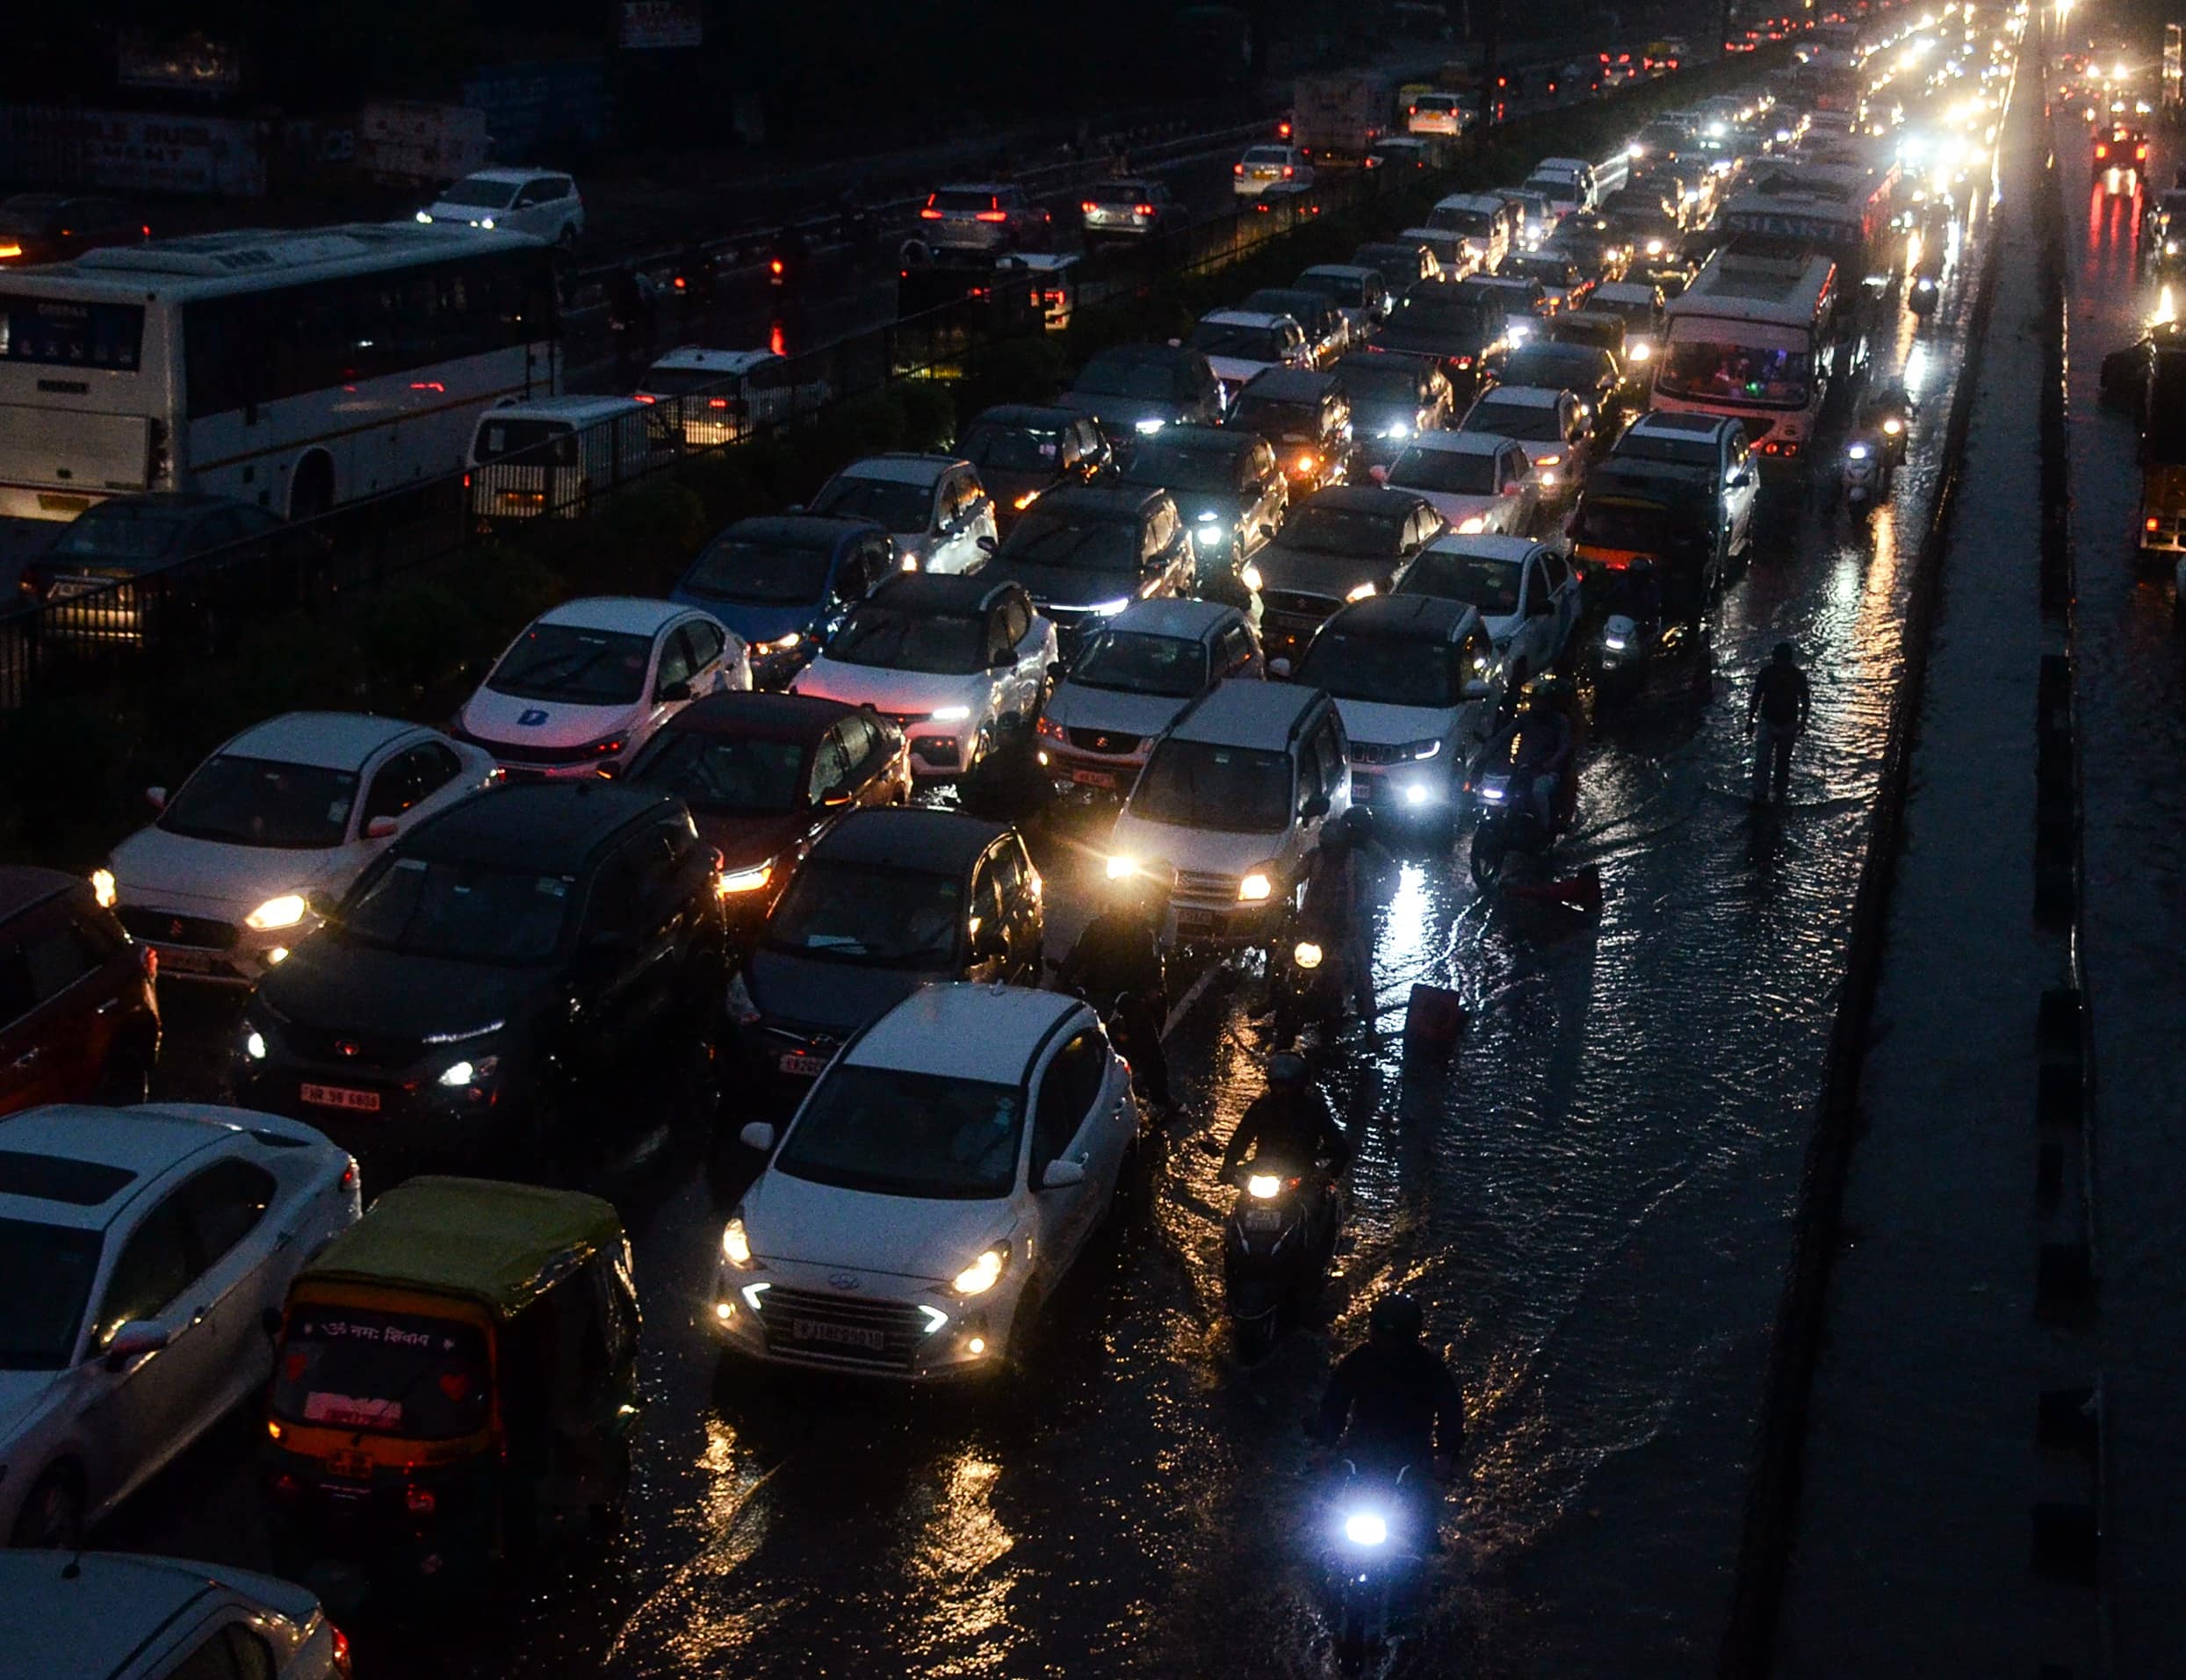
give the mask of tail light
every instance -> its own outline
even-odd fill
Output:
[[[1150,217],[1155,213],[1155,208],[1152,205],[1141,203],[1134,205],[1134,213],[1138,216]]]
[[[1408,115],[1418,115],[1418,108],[1416,105],[1408,105]]]
[[[708,399],[708,406],[711,410],[724,411],[728,407],[728,400],[720,397]]]
[[[1284,120],[1279,123],[1277,130],[1278,138],[1288,141],[1291,136],[1293,132],[1292,123],[1288,120]]]
[[[679,292],[687,291],[687,282],[684,276],[678,274],[672,278],[672,289]]]
[[[990,210],[978,213],[975,219],[983,223],[1002,223],[1007,221],[1007,213],[1000,210]]]
[[[2108,148],[2106,144],[2098,143],[2096,148],[2095,154],[2097,160],[2104,158],[2108,155]]]
[[[156,982],[158,970],[158,955],[156,949],[148,944],[140,948],[143,972],[148,981]]]
[[[1233,176],[1241,177],[1245,174],[1245,168],[1241,162],[1233,165]]]
[[[1081,213],[1091,214],[1096,208],[1095,202],[1091,200],[1081,201]]]
[[[781,278],[785,272],[785,263],[780,256],[770,259],[768,266],[770,274],[776,278]]]
[[[466,472],[463,477],[463,487],[467,491],[472,487],[472,475]]]
[[[2143,143],[2136,148],[2135,157],[2137,161],[2144,161],[2147,154],[2147,147]]]
[[[2146,530],[2152,533],[2159,530],[2161,523],[2159,517],[2150,516],[2144,521],[2144,527]]]
[[[927,220],[941,220],[942,213],[939,209],[929,205],[920,210],[920,214],[921,219]]]
[[[1282,170],[1282,177],[1286,179],[1294,178],[1295,171],[1294,166],[1286,164]]]
[[[407,1510],[414,1516],[432,1516],[436,1511],[436,1496],[432,1489],[411,1486],[405,1489],[405,1502]]]
[[[331,1639],[331,1662],[334,1673],[338,1680],[350,1680],[353,1673],[350,1640],[339,1627],[329,1626]]]

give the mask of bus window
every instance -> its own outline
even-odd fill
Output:
[[[136,371],[140,363],[145,313],[141,306],[104,302],[78,302],[0,294],[0,361]]]

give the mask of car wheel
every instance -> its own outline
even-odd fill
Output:
[[[80,1478],[70,1467],[57,1466],[47,1470],[31,1491],[15,1523],[11,1543],[16,1547],[37,1549],[76,1549],[81,1546],[83,1534],[84,1501]]]

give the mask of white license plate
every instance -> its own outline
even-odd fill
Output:
[[[1196,934],[1212,934],[1215,930],[1215,917],[1212,912],[1201,910],[1179,910],[1176,919],[1177,930],[1180,936],[1189,936]]]
[[[355,1112],[377,1113],[381,1107],[381,1096],[378,1092],[304,1083],[299,1086],[299,1094],[301,1101],[317,1106]]]
[[[791,1321],[792,1336],[798,1341],[824,1343],[854,1347],[874,1352],[884,1351],[884,1333],[877,1330],[793,1317]]]
[[[198,949],[154,945],[161,969],[184,973],[209,975],[220,970],[219,960],[213,953]]]
[[[1076,783],[1088,787],[1112,790],[1117,786],[1117,779],[1115,774],[1104,771],[1079,768],[1073,768],[1071,773],[1072,781]]]
[[[820,1074],[826,1067],[826,1057],[800,1053],[785,1053],[779,1059],[779,1068],[784,1073],[801,1077],[814,1078]]]
[[[1250,1231],[1273,1231],[1280,1229],[1282,1222],[1281,1212],[1273,1209],[1248,1209],[1244,1215],[1244,1228]]]

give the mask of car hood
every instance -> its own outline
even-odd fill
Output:
[[[529,747],[564,748],[579,746],[628,729],[646,717],[648,709],[642,701],[608,705],[587,704],[518,697],[480,688],[465,705],[458,719],[460,731],[481,741]]]
[[[4,1460],[19,1429],[25,1425],[61,1373],[54,1371],[19,1370],[0,1370],[0,1460]]]
[[[929,712],[953,705],[970,705],[976,715],[990,698],[990,681],[981,674],[930,674],[832,661],[823,654],[798,674],[790,685],[793,692],[833,699],[853,704],[870,704],[883,712],[907,714]]]
[[[889,969],[801,957],[762,948],[748,961],[743,977],[754,1004],[764,1015],[789,1026],[809,1027],[840,1037],[855,1031],[929,982],[953,977],[944,972]]]
[[[1255,865],[1282,855],[1288,837],[1281,833],[1239,833],[1180,826],[1149,821],[1135,815],[1128,806],[1117,818],[1110,837],[1109,850],[1144,861],[1160,861],[1179,870],[1241,875]]]
[[[1097,606],[1135,599],[1144,580],[1136,571],[1095,571],[1075,567],[1047,566],[1002,559],[989,563],[982,576],[1014,581],[1021,585],[1036,605],[1066,610],[1086,610]]]
[[[1217,379],[1227,384],[1242,385],[1250,381],[1255,375],[1278,364],[1263,359],[1209,355],[1208,362]]]
[[[716,847],[723,854],[725,873],[758,867],[794,847],[808,831],[808,814],[800,812],[743,815],[692,813],[701,842]]]
[[[421,1038],[429,1034],[465,1031],[498,1019],[513,1022],[552,988],[558,970],[551,964],[516,969],[423,957],[338,940],[323,932],[304,941],[291,957],[262,981],[258,994],[278,1017],[325,1030],[353,1028],[387,1037]]]
[[[1490,520],[1505,499],[1493,494],[1469,494],[1436,491],[1413,490],[1413,494],[1420,494],[1454,528],[1468,518],[1478,516]]]
[[[1392,560],[1374,556],[1350,556],[1292,549],[1278,542],[1263,548],[1253,560],[1263,580],[1263,589],[1324,595],[1338,602],[1360,583],[1372,581],[1379,587],[1395,567]]]
[[[245,915],[271,897],[295,892],[324,896],[348,884],[359,860],[347,850],[259,847],[191,838],[148,825],[114,847],[110,862],[123,902],[153,905],[222,905]]]
[[[1128,431],[1141,419],[1177,420],[1182,412],[1181,405],[1172,400],[1151,399],[1065,391],[1058,400],[1059,405],[1073,411],[1091,415],[1107,432]]]
[[[995,501],[998,512],[1014,511],[1017,498],[1028,492],[1035,490],[1044,494],[1062,482],[1054,472],[992,470],[982,467],[980,471],[981,482]]]
[[[1007,1236],[1015,1220],[1007,1199],[959,1201],[885,1195],[812,1182],[778,1170],[768,1170],[747,1194],[742,1212],[754,1255],[761,1259],[841,1268],[938,1282],[950,1279]]]
[[[1099,689],[1066,681],[1058,687],[1047,703],[1044,715],[1059,725],[1150,736],[1163,733],[1193,699]]]
[[[1456,727],[1463,715],[1463,708],[1417,707],[1337,698],[1336,704],[1348,736],[1353,740],[1379,745],[1399,746],[1432,738],[1447,738]]]
[[[1172,491],[1172,494],[1183,521],[1187,526],[1213,522],[1226,528],[1235,524],[1248,505],[1245,498],[1237,494],[1201,491]],[[1202,521],[1201,515],[1211,514],[1215,516],[1212,521]]]

